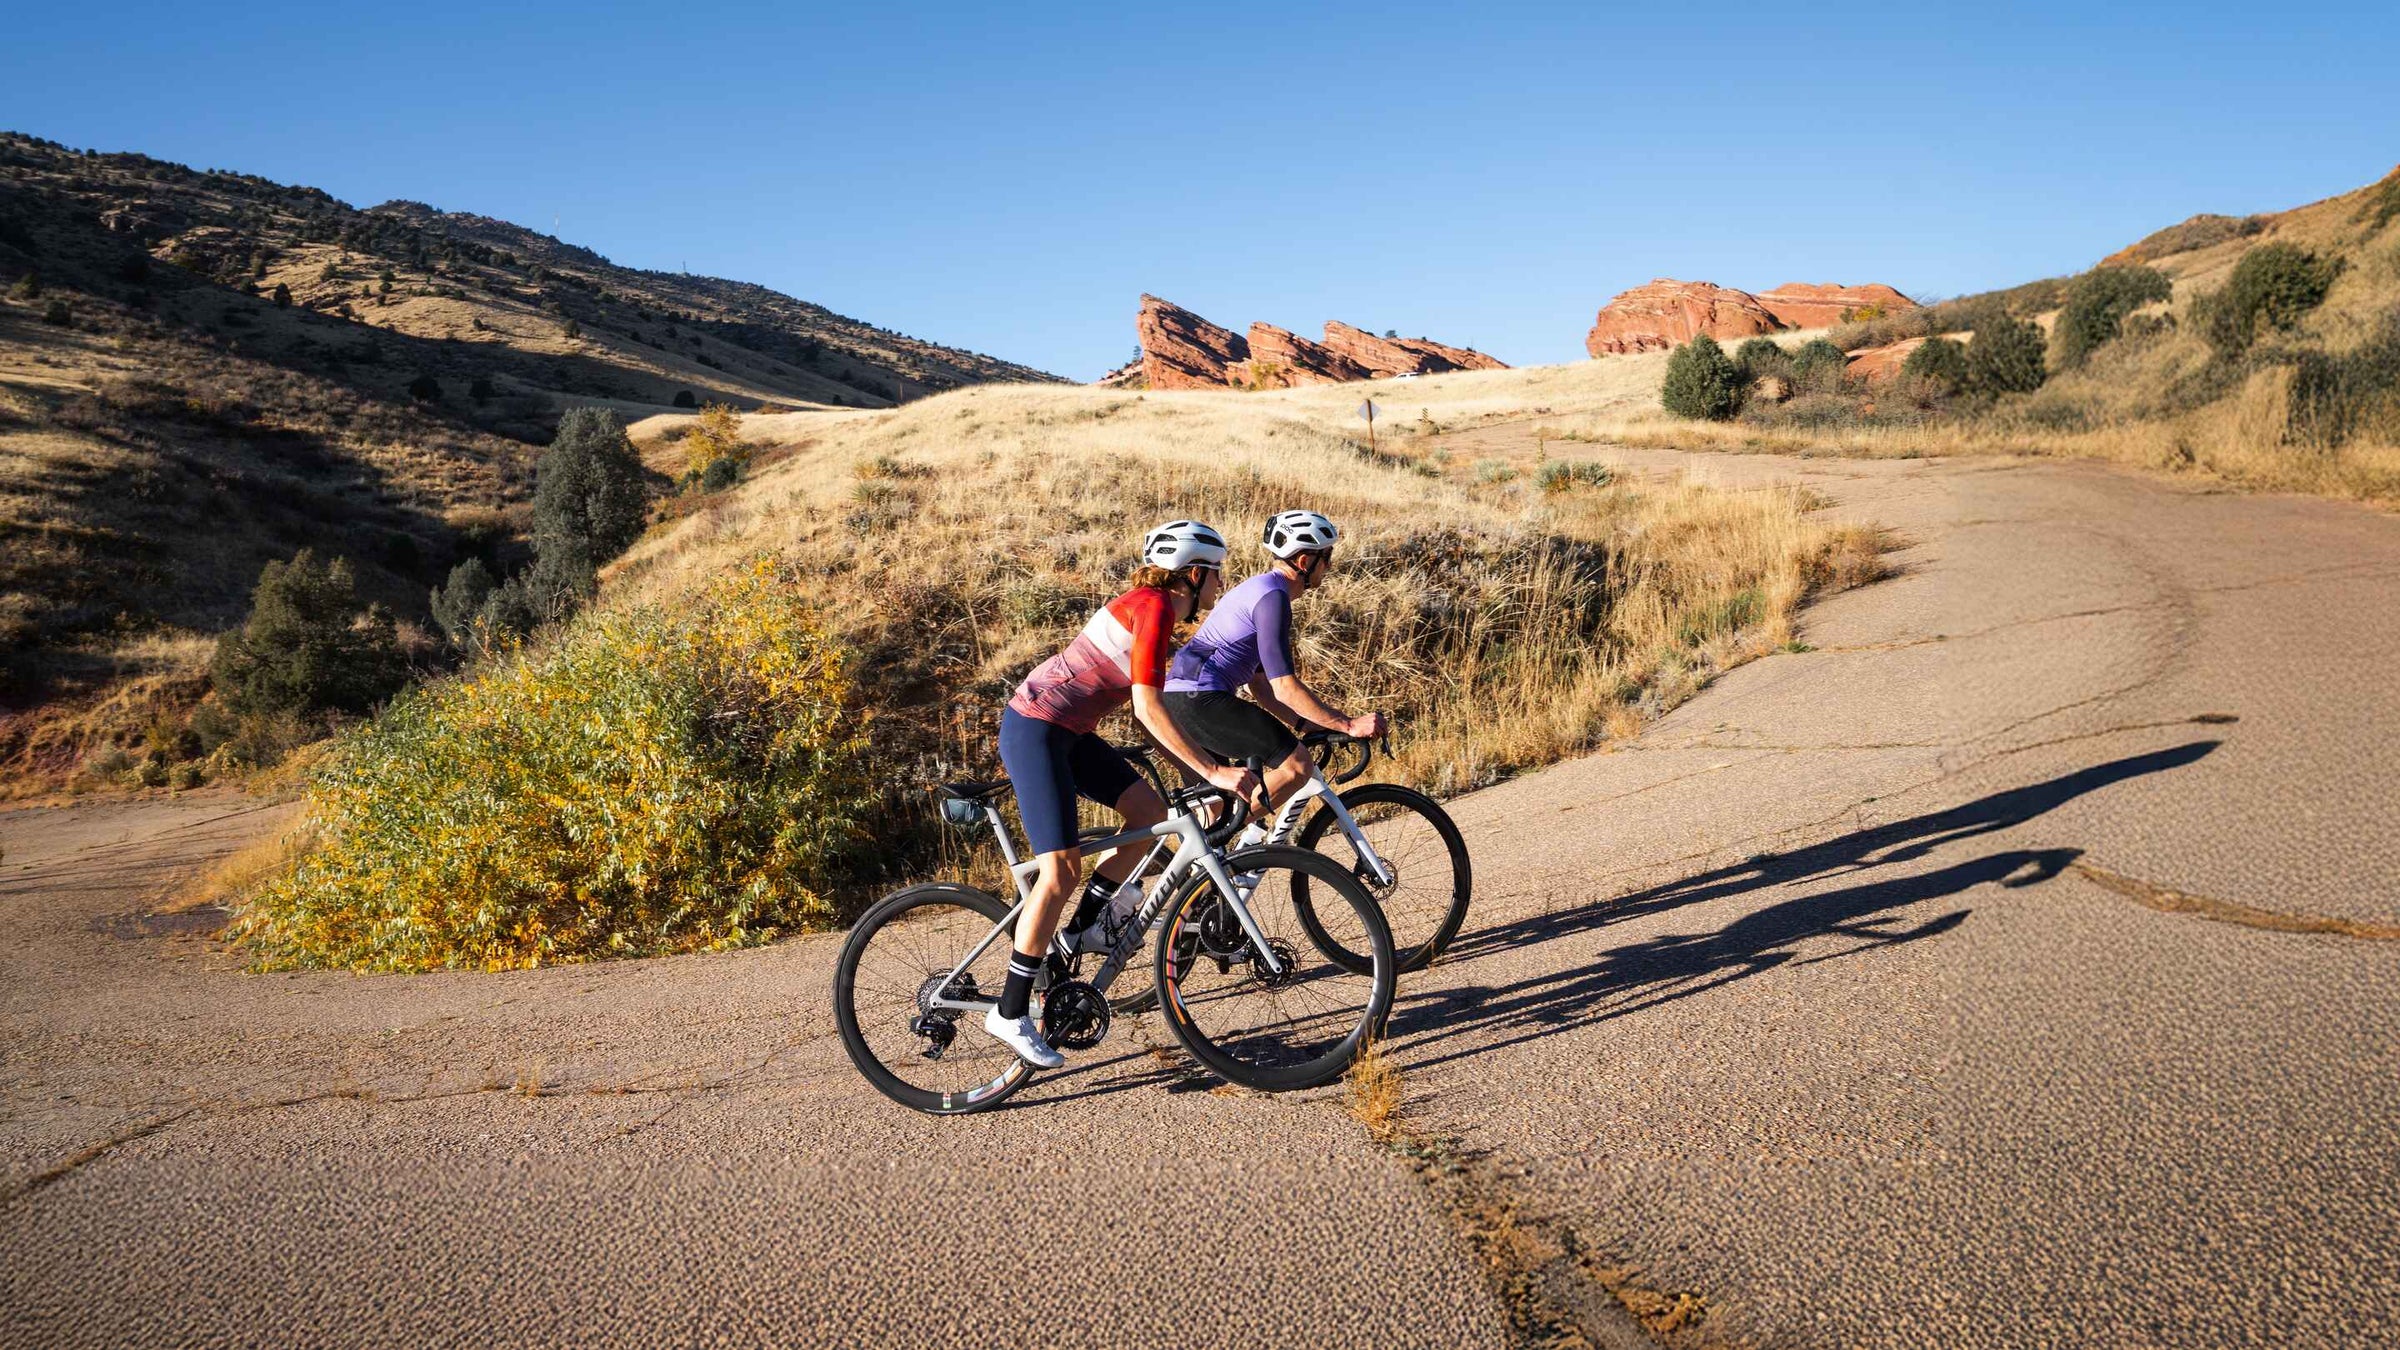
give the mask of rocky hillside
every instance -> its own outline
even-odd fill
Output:
[[[1056,380],[1040,371],[900,335],[751,284],[617,267],[594,253],[504,222],[401,202],[359,210],[314,189],[123,154],[95,155],[0,132],[0,777],[58,763],[196,691],[211,638],[240,619],[262,564],[306,547],[351,560],[362,591],[404,619],[423,616],[429,588],[470,553],[505,564],[520,531],[535,460],[565,407],[603,403],[632,417],[705,402],[874,408],[977,382]]]
[[[1505,364],[1480,352],[1424,340],[1381,337],[1336,321],[1327,321],[1321,343],[1268,323],[1254,322],[1245,337],[1165,300],[1145,293],[1136,318],[1141,360],[1101,378],[1100,385],[1122,388],[1191,389],[1236,388],[1257,390],[1472,370],[1506,369]]]
[[[1916,308],[1916,302],[1891,287],[1878,284],[1855,286],[1790,283],[1756,295],[1706,282],[1687,282],[1661,278],[1617,295],[1599,311],[1585,344],[1592,357],[1668,349],[1703,333],[1724,342],[1785,330],[1829,327],[1862,312],[1885,314]]]

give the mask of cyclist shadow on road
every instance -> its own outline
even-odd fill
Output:
[[[1865,829],[1788,853],[1762,856],[1624,895],[1477,931],[1444,956],[1447,965],[1493,951],[1554,940],[1702,902],[1846,874],[1874,873],[1877,879],[1801,896],[1746,913],[1715,932],[1664,934],[1604,950],[1591,964],[1502,986],[1476,985],[1412,993],[1405,984],[1388,1032],[1396,1048],[1423,1047],[1472,1036],[1474,1045],[1430,1059],[1409,1055],[1412,1067],[1511,1045],[1681,999],[1775,968],[1831,960],[1948,932],[1966,920],[1965,908],[1912,924],[1901,911],[1992,883],[2016,889],[2050,880],[2080,856],[2081,849],[2008,849],[1927,872],[1890,873],[1959,841],[2015,827],[2101,787],[2194,763],[2222,744],[2207,740],[2104,763],[2037,784],[1996,793],[1956,807]],[[1836,950],[1804,955],[1802,945],[1826,939],[1848,939]]]

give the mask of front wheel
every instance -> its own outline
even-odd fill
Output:
[[[965,1114],[997,1106],[1032,1077],[1033,1069],[983,1030],[980,1015],[930,1006],[936,992],[955,998],[996,998],[1005,982],[1011,946],[1008,936],[995,937],[966,969],[952,977],[950,971],[1009,914],[1009,906],[986,892],[946,882],[907,887],[877,903],[854,926],[838,961],[834,981],[834,1013],[841,1039],[855,1067],[880,1091],[898,1103],[931,1114]]]
[[[1424,794],[1397,784],[1357,785],[1339,796],[1368,844],[1393,875],[1390,884],[1382,886],[1330,807],[1320,803],[1296,837],[1300,847],[1329,855],[1351,871],[1376,899],[1390,928],[1402,973],[1424,969],[1450,944],[1462,926],[1471,902],[1471,863],[1461,832],[1440,806]],[[1365,961],[1366,953],[1335,945],[1326,954],[1355,967]]]
[[[1339,863],[1318,853],[1269,845],[1227,856],[1225,867],[1248,891],[1243,903],[1256,927],[1255,937],[1206,871],[1197,871],[1166,904],[1153,969],[1161,1008],[1172,1033],[1203,1067],[1238,1085],[1262,1091],[1287,1091],[1319,1086],[1341,1076],[1366,1042],[1379,1034],[1392,1005],[1396,972],[1390,933],[1373,898]],[[1309,930],[1323,929],[1346,950],[1366,953],[1365,970],[1354,970],[1327,957]],[[1262,937],[1281,971],[1271,971],[1258,954]],[[1305,927],[1300,906],[1313,910]]]

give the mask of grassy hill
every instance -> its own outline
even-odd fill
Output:
[[[1662,356],[1526,370],[1453,373],[1376,391],[1389,425],[1370,448],[1351,386],[1236,394],[1003,385],[958,390],[891,410],[820,410],[748,415],[749,471],[728,491],[675,499],[681,510],[604,570],[599,604],[528,650],[429,686],[416,702],[336,746],[333,772],[312,796],[310,862],[247,913],[244,929],[270,961],[386,968],[517,964],[755,940],[773,929],[834,919],[899,878],[990,864],[932,819],[925,783],[994,771],[996,717],[1013,684],[1123,584],[1140,531],[1159,520],[1197,515],[1229,532],[1236,576],[1265,565],[1254,531],[1269,512],[1304,503],[1335,515],[1346,536],[1330,584],[1303,601],[1297,638],[1310,678],[1339,702],[1397,715],[1396,753],[1381,771],[1443,792],[1468,789],[1622,736],[1728,668],[1782,647],[1803,597],[1877,575],[1879,537],[1811,514],[1824,504],[1795,489],[1734,490],[1615,474],[1594,460],[1470,457],[1479,430],[1521,438],[1527,417],[1605,412],[1654,395]],[[785,744],[791,729],[774,720],[728,732],[723,709],[760,706],[706,660],[693,657],[689,699],[713,714],[669,735],[644,722],[594,734],[611,709],[682,707],[676,656],[715,642],[671,636],[678,624],[741,632],[793,623],[763,602],[802,604],[843,660],[842,728],[860,741],[855,761],[826,748],[837,792],[777,806],[795,825],[856,824],[768,890],[662,882],[654,840],[738,835],[730,824],[694,832],[692,802],[757,800],[747,777],[716,792],[725,745]],[[671,462],[685,418],[663,416],[632,427],[645,454]],[[472,878],[452,864],[481,850],[531,862]],[[728,581],[765,575],[770,584],[716,619]],[[571,821],[576,849],[544,848],[550,820]],[[754,822],[762,840],[783,837],[778,817]]]
[[[427,590],[460,558],[480,553],[503,566],[517,550],[534,461],[564,407],[601,403],[636,418],[687,403],[877,408],[984,381],[1052,381],[1040,371],[902,336],[751,284],[617,267],[591,252],[501,221],[395,202],[361,211],[316,190],[123,154],[95,155],[0,132],[0,767],[16,786],[46,784],[90,750],[194,699],[212,636],[239,620],[262,564],[308,546],[352,560],[363,592],[405,619],[423,615]]]

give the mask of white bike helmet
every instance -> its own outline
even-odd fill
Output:
[[[1141,553],[1142,563],[1174,571],[1193,565],[1220,566],[1227,555],[1228,547],[1220,534],[1208,525],[1193,520],[1178,520],[1155,527],[1144,538]]]
[[[1339,538],[1338,528],[1326,517],[1313,511],[1293,510],[1278,513],[1268,519],[1262,533],[1262,541],[1273,557],[1286,560],[1301,552],[1330,549]]]

